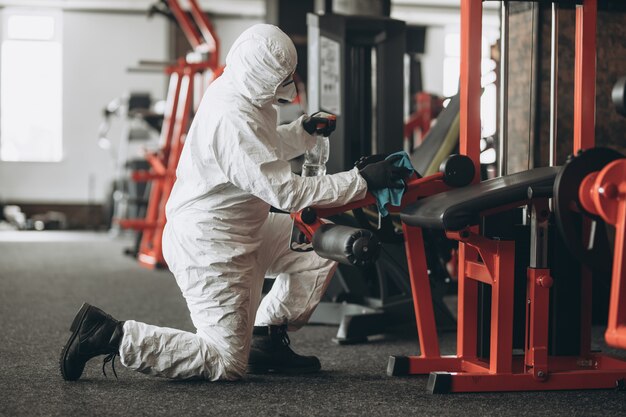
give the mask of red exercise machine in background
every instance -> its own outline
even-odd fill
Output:
[[[193,49],[197,58],[191,59],[184,57],[164,70],[170,77],[165,116],[161,132],[161,148],[156,152],[147,154],[146,158],[150,165],[150,171],[137,171],[133,173],[133,180],[139,182],[151,181],[151,189],[145,217],[141,219],[115,219],[122,228],[138,230],[142,234],[137,254],[137,258],[141,265],[149,268],[166,267],[162,252],[162,235],[165,222],[165,206],[176,178],[176,169],[185,139],[195,108],[207,85],[220,75],[224,68],[219,65],[219,41],[207,16],[201,9],[196,0],[189,0],[190,14],[183,10],[178,0],[162,0],[151,8],[151,12],[163,14],[177,22]]]
[[[437,117],[443,108],[444,99],[426,92],[417,92],[414,97],[416,108],[415,112],[410,115],[404,126],[404,132],[405,150],[410,153],[421,144],[423,139],[430,129],[432,123]]]

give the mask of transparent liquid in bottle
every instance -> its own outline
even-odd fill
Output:
[[[316,144],[312,149],[305,151],[305,159],[302,168],[302,176],[320,176],[326,174],[326,162],[328,161],[329,153],[329,138],[318,134]]]

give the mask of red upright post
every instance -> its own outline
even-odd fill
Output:
[[[461,0],[461,40],[460,63],[460,153],[469,156],[474,163],[475,171],[474,183],[480,182],[480,138],[481,134],[480,117],[482,30],[482,0]],[[465,243],[459,242],[458,323],[457,354],[461,357],[476,357],[476,334],[469,329],[475,328],[477,317],[476,311],[477,305],[478,285],[476,281],[464,279],[465,273],[465,262],[468,255],[477,253],[471,248],[466,247]]]
[[[575,62],[574,109],[574,155],[580,150],[589,149],[595,146],[595,103],[596,97],[595,93],[596,71],[596,38],[597,0],[584,0],[583,5],[576,8]],[[581,272],[581,337],[580,346],[581,356],[589,356],[591,349],[591,342],[590,337],[591,333],[592,317],[591,305],[592,301],[592,272],[584,265]],[[583,229],[587,234],[590,229],[590,222],[585,219]]]
[[[582,7],[577,5],[576,15],[575,58],[574,125],[574,154],[582,149],[588,149],[595,146],[595,111],[596,53],[596,32],[597,10],[597,0],[584,0]]]
[[[473,280],[466,279],[467,273],[467,268],[466,261],[476,261],[478,257],[476,250],[463,242],[459,242],[459,248],[458,257],[459,261],[458,268],[458,292],[457,337],[457,354],[459,357],[472,358],[477,358],[477,332],[476,332],[478,320],[477,310],[478,306],[478,282]]]
[[[405,245],[408,263],[412,293],[414,301],[414,306],[421,354],[420,357],[431,358],[436,358],[440,356],[438,338],[434,316],[431,292],[425,253],[424,243],[421,229],[409,226],[403,223],[403,229],[405,240]]]
[[[461,44],[460,67],[460,153],[468,156],[474,161],[475,169],[475,175],[474,182],[480,182],[480,161],[479,163],[481,133],[480,114],[481,80],[482,12],[482,0],[461,0]]]

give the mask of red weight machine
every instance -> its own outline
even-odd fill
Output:
[[[626,376],[626,362],[591,351],[591,271],[583,265],[580,312],[580,348],[577,356],[550,356],[549,351],[549,321],[550,291],[554,283],[547,261],[547,224],[550,213],[549,200],[554,195],[556,216],[571,212],[572,208],[558,203],[559,186],[563,184],[560,167],[545,167],[494,179],[445,193],[417,202],[403,211],[401,220],[416,237],[406,237],[416,281],[426,283],[424,267],[412,253],[420,250],[419,231],[421,227],[443,228],[449,237],[459,241],[459,282],[457,355],[441,356],[435,331],[429,331],[430,310],[422,294],[414,292],[420,339],[420,356],[390,357],[388,369],[390,375],[430,374],[428,390],[433,393],[458,392],[584,389],[623,387]],[[480,133],[480,77],[482,0],[461,0],[461,152],[478,161]],[[596,30],[597,0],[585,0],[576,8],[576,23],[574,151],[594,147]],[[512,342],[515,253],[516,241],[487,238],[479,233],[478,225],[483,217],[524,205],[529,208],[531,237],[530,264],[527,269],[527,278],[524,355],[514,355]],[[478,291],[479,282],[491,287],[490,335],[489,358],[483,358],[477,353]],[[612,319],[608,331],[617,343],[620,331],[618,291],[614,289],[611,302]],[[615,268],[620,268],[623,246],[623,235],[621,243],[616,245]],[[570,231],[571,223],[564,226]]]
[[[552,354],[550,348],[550,322],[551,292],[555,286],[568,286],[567,279],[556,282],[548,261],[548,224],[553,212],[561,233],[574,233],[569,242],[581,242],[590,229],[591,218],[583,220],[579,231],[573,228],[569,218],[576,214],[573,207],[577,204],[590,214],[616,226],[615,253],[609,323],[605,339],[612,346],[626,348],[626,285],[624,275],[624,240],[626,236],[626,161],[622,155],[594,148],[596,30],[597,0],[585,0],[577,7],[576,22],[574,152],[590,149],[563,167],[544,167],[479,182],[482,7],[482,0],[461,0],[460,152],[475,166],[467,182],[474,183],[450,190],[442,181],[442,174],[409,180],[401,206],[389,210],[400,213],[404,235],[421,354],[413,356],[391,356],[387,369],[389,376],[430,375],[427,387],[430,393],[623,388],[626,377],[626,362],[591,350],[591,291],[593,263],[582,258],[581,278],[578,282],[581,298],[576,320],[580,325],[576,355]],[[422,231],[424,227],[444,230],[447,237],[459,241],[457,355],[441,355],[436,329]],[[371,235],[363,242],[363,233],[339,230],[343,227],[326,224],[321,218],[373,203],[375,199],[369,194],[364,200],[332,209],[309,208],[292,215],[296,224],[313,244],[313,248],[322,256],[342,262],[363,265],[375,251],[376,243]],[[525,302],[523,354],[514,353],[513,337],[515,288],[516,241],[506,238],[492,238],[480,232],[482,219],[523,206],[527,207],[530,236],[530,254],[525,275]],[[488,314],[489,349],[486,357],[478,351],[478,326],[486,318],[479,315],[479,286],[487,287],[491,298]],[[581,254],[589,246],[582,243],[574,245]]]
[[[189,15],[181,6],[179,0],[162,0],[150,10],[165,15],[177,23],[200,59],[179,58],[175,64],[167,67],[164,72],[170,76],[165,116],[161,132],[161,148],[156,152],[147,154],[146,158],[150,165],[150,171],[137,171],[133,173],[133,180],[139,182],[151,182],[150,194],[145,217],[141,219],[117,219],[120,226],[126,229],[133,229],[142,233],[137,255],[137,259],[141,265],[149,268],[166,267],[163,256],[161,239],[165,222],[165,206],[176,178],[176,169],[186,136],[195,108],[195,104],[208,84],[220,75],[223,68],[218,64],[219,54],[219,41],[210,22],[196,0],[188,0],[190,11]]]

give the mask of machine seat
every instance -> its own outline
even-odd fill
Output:
[[[481,213],[498,207],[505,206],[528,200],[528,187],[538,188],[552,186],[560,167],[544,167],[530,170],[493,179],[445,192],[420,200],[404,209],[401,213],[401,220],[409,226],[456,231],[461,230],[469,226],[478,224]]]

